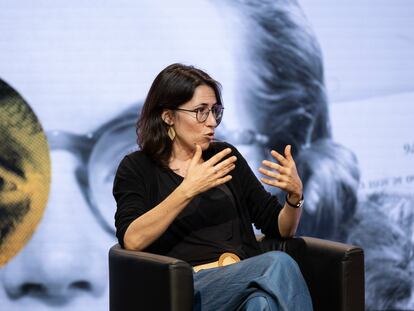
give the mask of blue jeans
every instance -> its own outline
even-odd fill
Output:
[[[312,310],[312,303],[308,289],[298,266],[294,260],[284,252],[272,251],[264,254],[246,259],[238,263],[223,267],[203,270],[194,274],[195,305],[194,303],[194,311],[218,311],[222,310],[229,311],[235,310],[240,311],[260,311],[264,310],[281,311],[305,311]]]

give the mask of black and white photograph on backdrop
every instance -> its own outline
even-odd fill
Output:
[[[247,0],[109,1],[23,1],[0,1],[0,311],[109,310],[108,249],[118,242],[115,215],[119,204],[113,194],[115,175],[124,156],[139,151],[136,127],[154,80],[163,69],[172,64],[181,64],[199,69],[219,83],[222,109],[211,107],[204,122],[213,116],[214,141],[228,143],[238,151],[266,191],[282,204],[297,192],[263,182],[263,162],[275,161],[274,152],[293,161],[302,185],[303,205],[294,236],[308,236],[359,246],[364,250],[365,282],[365,309],[370,310],[414,310],[414,128],[414,1]],[[259,223],[251,229],[258,236],[266,225]]]

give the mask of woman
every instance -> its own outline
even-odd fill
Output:
[[[311,310],[312,306],[308,290],[298,267],[289,256],[281,252],[261,253],[252,228],[252,223],[269,237],[290,237],[294,235],[299,222],[303,200],[302,183],[297,173],[290,146],[285,147],[284,156],[272,150],[272,156],[279,162],[263,161],[265,167],[258,170],[267,177],[260,179],[267,184],[287,191],[286,202],[283,207],[275,197],[266,192],[237,150],[229,144],[214,142],[214,132],[221,120],[223,111],[219,84],[201,70],[180,64],[173,64],[164,69],[155,79],[149,91],[137,125],[138,143],[141,150],[130,154],[123,159],[116,174],[113,191],[118,207],[115,217],[119,243],[127,249],[142,250],[178,258],[189,262],[195,269],[194,279],[195,293],[195,308],[205,310],[252,310],[260,306],[270,310]],[[230,253],[229,257],[233,262],[242,261],[236,264],[219,267],[223,253]]]

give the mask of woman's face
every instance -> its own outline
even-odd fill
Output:
[[[138,103],[143,101],[154,78],[166,66],[175,62],[193,64],[205,70],[223,84],[223,99],[226,115],[220,128],[224,140],[228,132],[253,127],[244,109],[242,86],[236,78],[244,75],[239,54],[242,49],[240,27],[233,27],[238,20],[235,12],[207,1],[180,0],[172,2],[158,1],[123,1],[122,6],[117,2],[89,1],[87,5],[82,1],[74,1],[68,6],[62,2],[51,2],[47,8],[29,3],[8,5],[0,8],[0,20],[11,27],[2,27],[0,36],[7,47],[0,49],[0,77],[17,90],[33,109],[48,137],[52,170],[50,192],[43,218],[29,242],[0,272],[0,304],[2,309],[11,311],[16,310],[105,310],[108,305],[108,277],[107,254],[109,247],[116,242],[113,230],[113,217],[116,206],[111,194],[113,177],[119,158],[134,142],[134,125]],[[188,146],[197,141],[205,148],[215,127],[212,116],[203,124],[197,123],[192,113],[176,112],[178,139]],[[211,106],[216,102],[209,88],[201,87],[196,92],[194,99],[182,106],[191,109],[202,101]],[[125,114],[125,110],[132,107],[132,120],[124,117],[113,123],[109,121]]]
[[[201,146],[202,150],[206,150],[214,138],[214,133],[217,123],[211,111],[204,122],[198,122],[195,112],[180,110],[175,110],[172,115],[173,123],[173,127],[176,133],[176,136],[173,142],[173,150],[185,150],[187,154],[192,154],[196,143]],[[217,103],[217,101],[214,90],[210,87],[205,85],[200,85],[195,90],[192,99],[179,107],[179,109],[192,110],[203,108],[212,109]]]

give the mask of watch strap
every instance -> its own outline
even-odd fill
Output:
[[[297,204],[292,204],[294,203],[289,202],[288,197],[288,195],[286,195],[285,200],[286,203],[290,206],[294,208],[299,208],[303,205],[304,201],[304,197],[302,193],[302,196],[300,200],[299,200]]]

